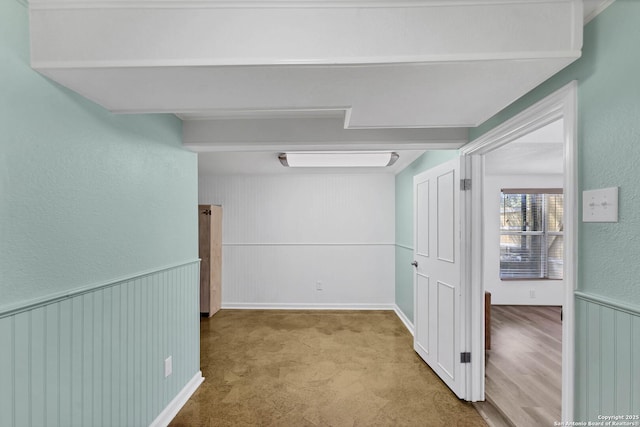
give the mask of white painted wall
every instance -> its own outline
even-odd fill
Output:
[[[203,204],[218,204],[223,206],[223,250],[222,301],[223,307],[253,307],[392,308],[394,301],[394,259],[395,187],[393,174],[352,174],[326,175],[227,175],[199,177],[199,202]],[[315,290],[318,280],[322,283],[322,290]]]
[[[483,265],[485,290],[492,293],[492,305],[563,305],[564,283],[558,280],[551,280],[501,281],[499,275],[499,256],[500,252],[499,239],[499,229],[500,223],[499,216],[500,192],[502,188],[563,188],[563,177],[560,173],[551,175],[486,175],[484,179],[483,198],[484,247],[483,256]],[[535,291],[535,298],[530,297],[530,291]]]

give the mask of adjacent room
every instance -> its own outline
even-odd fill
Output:
[[[563,229],[564,141],[565,137],[564,120],[560,119],[525,135],[483,156],[484,168],[483,195],[483,284],[491,309],[487,310],[489,334],[487,338],[485,395],[487,400],[513,425],[550,425],[561,416],[562,342],[562,310],[565,294]]]

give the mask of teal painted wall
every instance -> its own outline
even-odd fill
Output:
[[[396,304],[409,321],[413,323],[414,313],[413,278],[413,268],[410,264],[413,259],[413,208],[413,177],[418,174],[458,156],[459,152],[455,150],[439,150],[435,151],[427,151],[396,176],[395,185],[395,206],[396,226],[395,231],[396,239],[395,262],[395,298]]]
[[[578,145],[579,191],[616,186],[620,187],[619,224],[579,223],[579,289],[588,292],[640,305],[640,287],[637,280],[640,275],[640,265],[637,261],[640,256],[640,188],[637,184],[640,176],[637,161],[640,157],[640,86],[637,80],[640,73],[640,56],[630,53],[636,51],[640,36],[640,2],[633,0],[617,0],[585,27],[583,53],[580,59],[502,112],[471,132],[471,139],[475,139],[500,123],[573,80],[578,80]]]
[[[197,157],[181,148],[181,121],[170,115],[117,116],[44,78],[29,67],[28,12],[24,1],[8,0],[0,2],[0,232],[0,426],[45,425],[148,425],[199,370],[199,336],[197,224]],[[172,355],[174,374],[165,380],[162,365],[166,356]]]
[[[638,160],[640,156],[640,86],[637,81],[640,74],[640,55],[636,54],[640,35],[640,2],[633,0],[617,0],[585,27],[583,53],[581,58],[478,128],[471,131],[471,140],[476,138],[571,81],[578,80],[578,144],[579,194],[582,190],[619,186],[619,223],[580,223],[578,230],[578,290],[590,297],[577,302],[576,333],[576,420],[595,420],[596,410],[603,414],[618,414],[611,397],[633,391],[626,385],[629,375],[635,379],[635,414],[639,413],[640,397],[637,388],[639,354],[637,350],[627,355],[631,360],[623,359],[623,365],[614,363],[612,358],[602,356],[613,348],[621,354],[627,353],[626,346],[618,346],[618,337],[624,336],[634,344],[640,342],[640,329],[636,319],[633,328],[622,326],[630,321],[615,308],[601,309],[597,301],[602,297],[630,305],[636,313],[640,311],[640,262],[640,196]],[[630,371],[620,366],[636,366],[636,371]],[[595,382],[595,371],[602,382]]]
[[[0,147],[0,310],[73,289],[197,258],[197,156],[181,148],[181,122],[172,115],[113,115],[89,101],[53,83],[32,70],[29,65],[28,10],[16,0],[7,0],[0,3]]]

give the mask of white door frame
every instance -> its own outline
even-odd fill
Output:
[[[578,232],[577,155],[577,82],[573,81],[460,149],[462,157],[468,157],[466,163],[470,169],[466,174],[472,178],[472,189],[467,196],[470,209],[464,213],[471,244],[466,246],[471,265],[465,271],[470,284],[471,314],[471,352],[478,355],[472,359],[468,384],[471,401],[484,400],[484,287],[482,281],[482,181],[483,177],[482,162],[483,155],[559,119],[564,119],[564,199],[565,255],[564,268],[565,290],[563,310],[562,341],[562,422],[572,421],[574,412],[574,293],[577,282],[577,236]]]

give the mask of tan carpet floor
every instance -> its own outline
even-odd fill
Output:
[[[176,427],[185,426],[486,426],[472,405],[459,400],[415,353],[412,347],[412,336],[392,311],[262,311],[222,310],[213,317],[201,320],[201,367],[206,380],[182,409],[170,425]]]

